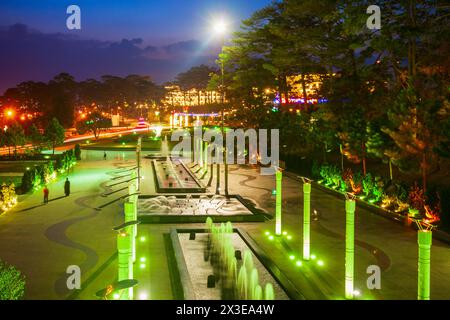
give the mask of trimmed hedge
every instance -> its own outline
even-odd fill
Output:
[[[33,168],[24,172],[22,179],[21,189],[22,193],[26,193],[33,189],[37,189],[56,178],[57,173],[63,173],[67,171],[76,164],[76,153],[74,149],[65,151],[61,154],[54,155],[52,160],[47,163],[36,166]]]

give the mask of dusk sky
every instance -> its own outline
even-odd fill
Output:
[[[211,0],[167,0],[163,1],[145,0],[70,0],[1,0],[0,8],[0,94],[9,87],[26,80],[47,81],[59,72],[69,72],[79,80],[98,77],[104,74],[109,74],[122,76],[132,73],[149,75],[159,83],[170,80],[178,73],[200,63],[213,63],[218,50],[219,41],[212,33],[212,22],[222,16],[229,24],[230,31],[237,30],[242,19],[246,19],[255,11],[269,4],[271,0],[225,0],[220,2]],[[66,26],[67,6],[75,4],[81,8],[81,30],[68,30]]]

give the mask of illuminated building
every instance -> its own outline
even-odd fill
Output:
[[[166,105],[177,107],[202,106],[221,103],[222,101],[221,93],[217,91],[201,90],[194,89],[188,90],[183,90],[178,86],[175,85],[171,86],[166,86],[167,93],[162,102]]]
[[[319,92],[322,82],[322,75],[316,74],[310,74],[305,76],[305,89],[307,96],[307,104],[315,104],[327,102],[326,98],[320,97]],[[304,104],[304,100],[302,82],[301,75],[296,75],[287,77],[287,84],[289,88],[289,101],[286,101],[285,97],[281,97],[281,104]],[[280,104],[280,97],[277,93],[273,102],[276,104]]]

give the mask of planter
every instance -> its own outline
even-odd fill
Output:
[[[418,218],[420,217],[420,213],[418,209],[413,208],[409,208],[408,211],[408,217],[413,218]]]

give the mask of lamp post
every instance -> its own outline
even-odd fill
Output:
[[[224,106],[225,100],[224,93],[225,95],[224,84],[224,61],[222,56],[220,60],[221,68],[221,84],[220,88],[222,108],[221,109],[221,132],[223,138],[224,136]],[[214,25],[214,29],[215,33],[221,36],[221,52],[223,55],[223,49],[225,41],[224,37],[226,30],[226,24],[224,20],[220,18]],[[227,197],[228,195],[228,173],[227,154],[227,150],[224,146],[223,151],[223,156],[225,175],[224,179],[225,184],[225,188],[224,192]],[[217,167],[216,190],[216,194],[220,194],[220,165],[218,162]]]
[[[346,217],[345,247],[345,299],[354,299],[354,289],[353,285],[354,281],[354,240],[355,210],[356,204],[354,199],[352,195],[347,194],[345,203]]]
[[[422,225],[421,221],[415,220],[418,227],[418,293],[418,300],[430,300],[430,273],[431,255],[432,237],[432,233],[433,225]]]
[[[303,183],[304,206],[303,207],[303,260],[310,260],[310,204],[311,184],[311,180],[306,178],[302,177]]]
[[[121,281],[134,278],[133,277],[132,251],[131,236],[128,232],[120,232],[117,236],[118,260],[118,281]],[[133,290],[134,289],[130,288],[122,291],[121,298],[123,300],[133,300]]]
[[[277,236],[281,236],[282,232],[282,223],[281,219],[282,211],[282,173],[281,168],[278,168],[276,172],[276,212],[275,216],[276,222],[275,229],[275,233]]]

